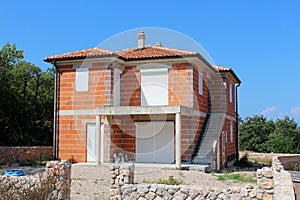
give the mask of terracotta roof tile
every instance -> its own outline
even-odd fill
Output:
[[[61,60],[68,59],[84,58],[86,57],[107,56],[115,54],[113,53],[115,52],[99,48],[90,48],[88,49],[87,49],[71,52],[66,53],[62,54],[60,54],[52,56],[46,57],[45,61]]]
[[[214,66],[215,69],[221,72],[225,72],[228,71],[226,72],[232,71],[232,68],[230,68],[222,66]]]
[[[73,59],[83,58],[97,56],[109,56],[114,55],[118,56],[122,59],[126,60],[147,59],[155,58],[176,57],[193,55],[197,55],[198,53],[194,51],[183,50],[158,46],[150,46],[142,49],[135,48],[120,50],[115,52],[99,48],[94,48],[86,49],[78,51],[70,52],[62,54],[46,57],[45,61],[48,62],[56,60]]]
[[[117,54],[121,57],[126,60],[145,59],[169,57],[176,57],[193,55],[197,55],[198,53],[194,51],[183,50],[171,48],[168,48],[160,46],[149,46],[142,49],[134,48],[117,51]]]

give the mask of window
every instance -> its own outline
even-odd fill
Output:
[[[89,74],[89,72],[88,68],[77,68],[76,71],[76,90],[77,92],[88,91]]]
[[[233,100],[232,96],[233,98],[232,92],[233,92],[232,88],[233,86],[230,82],[229,87],[229,95],[230,103],[232,103],[232,98]]]
[[[199,70],[198,75],[198,90],[200,91],[198,91],[200,95],[203,95],[203,77],[201,72]]]
[[[120,75],[122,72],[122,71],[116,68],[114,70],[114,85],[113,96],[114,106],[120,106]]]
[[[233,121],[230,121],[230,142],[233,142]]]
[[[168,105],[168,68],[161,68],[159,69],[141,69],[141,106],[147,106],[164,105]]]

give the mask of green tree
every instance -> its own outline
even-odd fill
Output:
[[[240,146],[241,150],[246,150],[258,152],[267,152],[268,150],[266,143],[268,140],[269,135],[274,131],[275,127],[274,122],[272,121],[268,121],[265,116],[260,115],[256,115],[252,117],[246,117],[245,120],[241,120],[239,126],[240,142]]]
[[[17,50],[15,45],[11,46],[8,42],[0,51],[0,61],[1,65],[0,78],[1,90],[0,115],[0,120],[1,136],[0,145],[51,145],[52,136],[53,106],[53,97],[54,69],[49,69],[44,72],[38,67],[28,62],[23,61],[23,51]]]
[[[299,153],[299,133],[297,130],[297,123],[293,120],[295,119],[291,119],[287,116],[286,116],[282,119],[277,119],[275,123],[275,128],[274,132],[270,135],[267,144],[268,148],[270,152],[279,153]]]

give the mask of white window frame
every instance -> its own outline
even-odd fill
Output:
[[[75,88],[76,92],[84,92],[88,91],[89,87],[89,68],[76,68],[76,73],[75,84],[76,84]]]
[[[233,122],[231,119],[230,124],[230,142],[233,142]]]
[[[198,71],[198,93],[201,95],[203,95],[203,76],[202,72]]]

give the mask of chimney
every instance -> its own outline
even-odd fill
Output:
[[[162,43],[160,42],[156,42],[154,46],[158,47],[162,47]]]
[[[138,32],[138,49],[143,49],[145,46],[145,36],[144,32]]]

